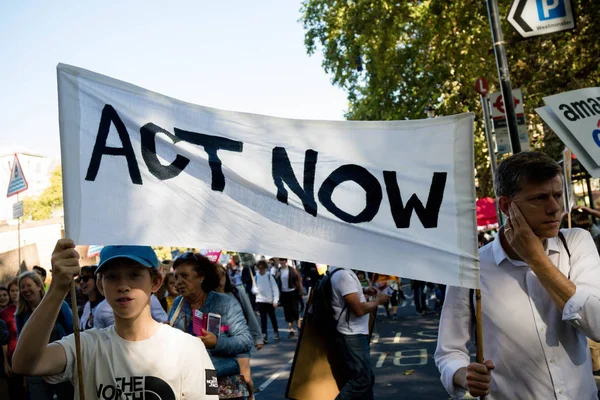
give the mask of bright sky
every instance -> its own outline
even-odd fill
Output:
[[[295,118],[340,120],[348,106],[343,90],[333,86],[322,68],[320,55],[308,57],[304,45],[304,32],[300,20],[300,0],[256,1],[124,1],[104,2],[83,1],[6,1],[0,5],[0,115],[3,128],[0,132],[0,152],[15,148],[33,151],[52,156],[60,155],[56,82],[56,65],[60,62],[84,68],[189,102],[217,108]]]

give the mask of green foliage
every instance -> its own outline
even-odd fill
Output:
[[[172,251],[178,249],[182,254],[186,252],[187,251],[195,251],[195,249],[191,249],[183,247],[173,247],[157,246],[153,246],[153,248],[157,255],[160,260],[172,260],[171,250]]]
[[[63,207],[62,176],[62,171],[59,165],[52,173],[50,179],[50,186],[44,190],[38,198],[26,198],[24,201],[24,218],[34,220],[42,220],[51,218],[53,212]]]
[[[332,82],[347,91],[350,105],[345,117],[355,120],[423,119],[426,105],[432,103],[438,115],[449,115],[471,111],[477,114],[475,129],[475,157],[478,197],[493,194],[488,153],[483,127],[479,97],[474,88],[475,79],[481,75],[490,81],[492,91],[498,91],[497,73],[485,0],[450,1],[444,0],[405,1],[377,0],[304,0],[302,8],[306,47],[309,55],[321,50],[324,56],[323,67],[332,77]],[[549,95],[585,87],[596,86],[599,80],[600,39],[600,1],[586,0],[574,1],[577,20],[577,30],[522,41],[506,21],[511,1],[501,0],[499,6],[513,87],[520,87],[523,91],[530,138],[533,145],[558,159],[564,147],[555,135],[545,133],[543,123],[534,110],[544,104],[542,98]]]

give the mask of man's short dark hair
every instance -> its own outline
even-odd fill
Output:
[[[526,183],[542,183],[552,179],[558,175],[562,175],[562,168],[555,160],[543,153],[539,152],[522,152],[513,155],[502,161],[495,172],[494,181],[494,188],[497,197],[506,196],[510,197],[516,195],[523,187]]]
[[[43,268],[39,266],[35,265],[37,266],[33,266],[32,270],[40,273],[43,278],[46,278],[47,276],[47,271]]]

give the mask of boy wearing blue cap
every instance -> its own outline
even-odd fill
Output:
[[[202,341],[169,326],[153,320],[150,311],[150,295],[160,287],[162,279],[158,269],[158,260],[152,248],[145,246],[107,246],[101,251],[98,269],[98,286],[114,311],[115,325],[104,329],[93,329],[81,333],[82,356],[86,399],[141,399],[148,398],[164,400],[217,400],[218,387],[214,368]],[[71,239],[60,239],[52,255],[52,269],[53,279],[48,292],[23,329],[13,359],[13,369],[16,373],[35,376],[46,376],[49,382],[54,383],[69,380],[76,384],[75,340],[73,334],[48,345],[51,330],[63,300],[69,289],[72,278],[80,272],[79,256]]]

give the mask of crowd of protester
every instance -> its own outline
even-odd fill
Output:
[[[488,300],[481,313],[484,326],[493,327],[499,317],[512,331],[502,334],[503,341],[492,337],[501,333],[488,329],[482,338],[489,358],[483,364],[470,361],[469,345],[473,340],[473,290],[451,287],[446,297],[446,286],[413,280],[410,285],[417,315],[431,311],[432,300],[437,312],[446,304],[441,315],[440,331],[435,358],[444,387],[453,398],[461,398],[468,392],[475,396],[497,393],[499,398],[568,398],[596,398],[596,389],[591,372],[600,370],[600,351],[597,343],[586,338],[598,340],[600,300],[598,288],[600,241],[589,216],[600,217],[600,212],[585,207],[577,209],[572,225],[583,229],[558,230],[561,215],[560,169],[553,161],[533,153],[514,157],[499,167],[497,186],[506,192],[500,205],[510,219],[496,235],[480,235],[482,290]],[[235,387],[241,397],[253,398],[254,388],[250,367],[250,355],[269,343],[267,320],[271,320],[274,341],[280,340],[275,308],[282,307],[291,340],[303,324],[304,297],[312,287],[316,294],[324,293],[323,277],[315,264],[278,258],[233,257],[226,265],[213,262],[199,253],[187,252],[170,261],[164,261],[160,277],[157,256],[151,248],[143,246],[114,246],[107,251],[119,253],[128,260],[106,266],[116,271],[102,278],[102,264],[76,269],[77,298],[80,329],[88,339],[113,332],[104,328],[123,323],[124,317],[104,299],[102,285],[124,279],[139,280],[139,272],[127,272],[144,267],[151,270],[144,305],[147,321],[167,329],[166,336],[181,335],[191,342],[190,335],[203,341],[195,356],[206,361],[215,372],[214,381]],[[75,394],[71,382],[51,384],[31,371],[69,372],[73,357],[57,361],[26,347],[43,337],[72,349],[73,317],[64,283],[60,297],[48,295],[45,269],[36,267],[0,287],[0,340],[4,389],[9,400],[71,400]],[[389,319],[398,320],[398,309],[406,300],[400,277],[332,267],[324,282],[328,282],[331,330],[324,336],[341,364],[340,398],[372,399],[375,379],[370,362],[369,319],[381,304]],[[531,228],[516,205],[507,200],[520,194],[539,191],[546,190],[520,207],[530,207]],[[547,365],[560,364],[560,368],[537,369],[533,379],[519,379],[519,366],[527,364],[532,372],[536,360]],[[532,172],[521,181],[512,178],[511,169],[523,170],[521,157],[526,157]],[[507,268],[511,266],[532,266],[543,279],[538,283],[528,269]],[[154,258],[157,262],[139,261],[134,252],[149,252],[142,260]],[[511,324],[516,313],[529,324]],[[54,324],[43,311],[56,309]],[[543,296],[534,309],[544,315],[530,314],[530,307]],[[525,292],[518,283],[522,281],[532,285]],[[534,180],[544,171],[549,172],[541,182]],[[36,335],[35,329],[44,328],[47,336]],[[212,317],[218,318],[216,329],[210,322]],[[545,336],[554,341],[546,343],[538,340]],[[43,351],[52,354],[53,344]],[[554,380],[564,375],[568,380]],[[65,248],[75,247],[70,241]]]
[[[248,265],[241,265],[239,255],[234,255],[226,265],[215,263],[199,253],[187,252],[172,260],[163,261],[160,270],[162,277],[160,288],[150,296],[151,316],[155,321],[166,324],[200,339],[208,351],[218,378],[231,378],[234,386],[236,376],[248,386],[249,398],[253,398],[254,386],[249,365],[251,352],[260,350],[269,342],[267,324],[270,319],[274,334],[271,340],[280,341],[275,309],[281,305],[290,329],[289,338],[293,338],[300,327],[306,292],[320,277],[315,264],[293,262],[284,258],[261,259]],[[12,361],[20,333],[31,315],[41,302],[49,287],[46,269],[36,266],[0,287],[0,340],[2,347],[0,393],[9,400],[72,400],[75,388],[68,382],[50,384],[41,377],[13,374]],[[97,266],[83,266],[75,280],[78,306],[79,328],[81,332],[110,327],[115,323],[113,311],[98,284]],[[73,316],[71,312],[69,292],[64,300],[52,331],[49,343],[57,341],[73,332]],[[214,333],[204,330],[198,331],[194,325],[194,313],[198,310],[205,314],[216,314],[220,316],[221,328],[218,339]]]

